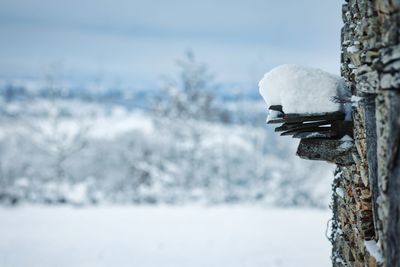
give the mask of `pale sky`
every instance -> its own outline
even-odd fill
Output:
[[[316,67],[338,74],[340,55],[341,0],[207,0],[198,1],[182,0],[157,0],[153,1],[117,0],[0,0],[0,77],[13,79],[18,78],[43,76],[50,66],[61,62],[65,76],[72,80],[89,79],[101,75],[107,80],[128,83],[134,87],[152,86],[164,75],[171,75],[176,72],[175,61],[183,55],[186,50],[191,49],[199,60],[207,64],[220,82],[241,84],[247,86],[256,84],[264,72],[279,64],[294,63]]]

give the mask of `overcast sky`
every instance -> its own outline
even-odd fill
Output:
[[[65,76],[74,79],[86,79],[101,75],[109,80],[132,84],[137,87],[152,85],[163,75],[171,75],[176,71],[175,60],[181,57],[187,49],[191,49],[199,60],[205,62],[216,75],[219,82],[236,83],[246,85],[256,84],[264,72],[279,64],[288,63],[295,63],[317,67],[338,74],[340,54],[341,0],[203,0],[199,1],[181,0],[158,0],[154,1],[114,0],[0,0],[0,77],[10,78],[33,77],[43,76],[50,66],[56,64],[62,65]]]

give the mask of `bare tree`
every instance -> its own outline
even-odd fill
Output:
[[[155,110],[158,115],[176,119],[186,119],[215,120],[217,111],[215,104],[215,91],[218,87],[214,81],[214,77],[209,71],[205,64],[197,62],[193,52],[188,51],[183,59],[177,60],[177,65],[179,69],[178,79],[166,79],[165,84],[163,89],[164,93],[155,103]]]
[[[34,147],[36,148],[36,157],[41,153],[49,160],[41,168],[51,168],[48,170],[39,172],[44,175],[42,183],[52,182],[56,187],[52,197],[58,198],[58,201],[66,201],[62,191],[62,185],[70,185],[78,181],[76,177],[72,177],[68,169],[67,162],[74,157],[87,146],[88,140],[87,136],[90,126],[84,118],[70,114],[71,109],[66,106],[65,99],[63,100],[68,92],[68,88],[59,83],[56,75],[51,74],[46,77],[46,81],[44,90],[45,100],[41,104],[45,113],[33,116],[28,114],[22,117],[22,121],[26,129],[25,133],[30,132],[30,138]],[[53,198],[48,201],[54,201]]]

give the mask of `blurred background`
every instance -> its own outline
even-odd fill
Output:
[[[277,136],[265,122],[267,108],[258,93],[257,83],[265,72],[280,64],[293,63],[316,67],[339,75],[341,3],[335,0],[275,1],[258,0],[212,1],[161,1],[37,0],[15,1],[0,0],[0,222],[0,265],[6,266],[67,266],[329,266],[329,242],[325,239],[333,166],[301,160],[295,156],[297,141]],[[288,258],[283,251],[294,244],[304,247]],[[100,223],[99,228],[85,228]]]

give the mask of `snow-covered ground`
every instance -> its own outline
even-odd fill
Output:
[[[325,236],[326,225],[330,215],[329,211],[306,209],[273,209],[256,206],[230,206],[208,207],[193,206],[179,207],[158,206],[150,207],[96,207],[86,208],[25,206],[13,209],[0,207],[0,267],[44,267],[69,266],[80,267],[86,266],[173,267],[228,267],[245,266],[254,267],[263,266],[267,267],[330,266],[330,245]]]

